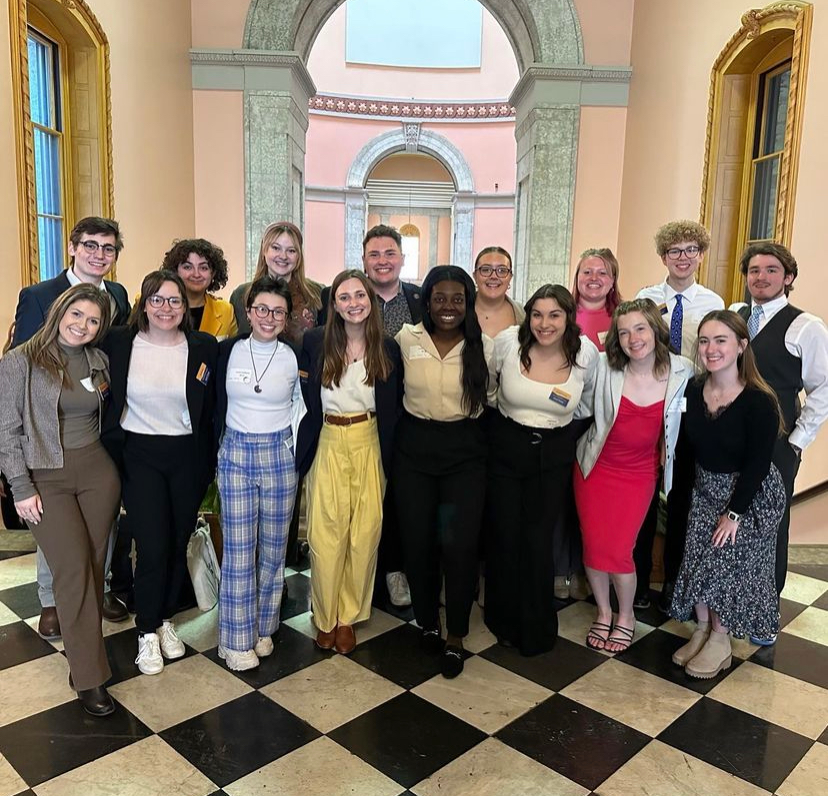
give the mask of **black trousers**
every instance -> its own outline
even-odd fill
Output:
[[[788,440],[788,434],[777,440],[772,461],[779,471],[782,478],[786,494],[786,500],[785,509],[777,531],[777,545],[776,554],[775,577],[777,591],[780,595],[785,585],[787,572],[790,517],[790,513],[795,481],[801,461],[799,456],[795,453]]]
[[[649,591],[652,568],[652,550],[657,528],[658,509],[660,500],[661,477],[657,481],[653,497],[637,538],[633,553],[637,579],[636,594],[645,594]]]
[[[172,617],[178,607],[182,588],[187,576],[186,552],[189,539],[195,528],[198,510],[207,486],[202,464],[192,461],[192,444],[190,436],[141,435],[127,432],[124,453],[123,500],[136,546],[136,563],[134,579],[136,626],[141,633],[154,633],[164,620]]]
[[[398,518],[406,569],[415,617],[421,627],[431,629],[439,626],[441,570],[445,577],[446,611],[446,629],[450,635],[466,637],[469,627],[469,617],[478,577],[478,546],[485,494],[487,442],[478,420],[443,422],[421,420],[405,413],[397,426],[393,472]]]
[[[547,430],[532,429],[498,415],[490,425],[490,451],[487,486],[488,521],[486,525],[486,580],[485,623],[497,637],[509,641],[525,655],[532,655],[551,650],[557,638],[558,625],[554,599],[556,529],[566,509],[566,496],[571,489],[576,437],[570,426]]]
[[[378,556],[377,579],[383,581],[386,573],[404,571],[404,557],[398,519],[395,492],[393,479],[389,479],[386,484],[386,489],[383,504],[383,511],[382,528]]]

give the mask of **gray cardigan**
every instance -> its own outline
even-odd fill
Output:
[[[584,477],[588,476],[598,459],[619,411],[626,370],[615,370],[610,367],[605,353],[601,353],[595,367],[593,387],[588,397],[581,399],[592,403],[594,423],[578,441],[576,457]],[[670,353],[670,370],[664,404],[663,429],[664,449],[663,459],[664,473],[664,492],[669,493],[672,483],[674,455],[682,414],[685,408],[684,393],[687,382],[694,374],[693,366],[689,359]]]
[[[12,484],[15,500],[21,500],[36,494],[29,475],[32,469],[61,469],[64,463],[64,454],[61,444],[58,406],[62,385],[62,380],[42,368],[32,368],[30,359],[19,349],[14,349],[0,360],[0,382],[3,386],[0,392],[0,469]],[[92,381],[99,399],[99,421],[105,393],[109,390],[108,360],[104,353],[95,348],[85,348]]]

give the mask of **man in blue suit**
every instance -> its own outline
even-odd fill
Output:
[[[12,348],[25,343],[42,327],[52,303],[70,287],[82,283],[94,284],[109,296],[112,310],[112,325],[124,325],[128,319],[130,307],[127,291],[122,285],[105,279],[112,269],[123,247],[123,242],[117,221],[98,217],[86,217],[77,223],[70,233],[68,252],[70,260],[69,268],[56,277],[24,288],[20,292],[15,317],[15,326]],[[42,608],[38,631],[44,638],[56,638],[61,635],[52,588],[52,575],[44,556],[38,547],[37,556],[37,575],[39,596]],[[103,607],[103,616],[110,621],[123,621],[129,616],[125,606],[110,593],[107,584]]]

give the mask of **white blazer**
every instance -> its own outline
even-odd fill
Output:
[[[577,443],[576,456],[584,478],[588,476],[598,459],[611,429],[619,412],[626,370],[615,370],[609,367],[605,353],[601,353],[595,367],[593,384],[594,389],[582,398],[582,402],[591,400],[594,423]],[[695,373],[690,359],[670,353],[670,373],[665,398],[663,424],[664,449],[663,456],[665,493],[669,493],[671,487],[675,448],[678,437],[682,413],[685,409],[684,393],[687,382]]]

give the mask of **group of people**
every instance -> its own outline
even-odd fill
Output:
[[[556,596],[584,595],[584,573],[598,604],[586,645],[615,654],[634,640],[635,610],[647,601],[659,493],[668,494],[663,608],[682,621],[695,617],[697,630],[673,658],[693,677],[712,677],[731,664],[729,634],[748,634],[755,643],[774,643],[786,563],[788,516],[799,457],[828,415],[828,332],[823,322],[787,303],[798,265],[779,244],[751,245],[740,262],[752,303],[725,311],[723,300],[694,278],[710,240],[702,226],[686,220],[667,224],[656,234],[656,249],[668,272],[665,281],[622,302],[617,261],[610,249],[589,249],[580,257],[572,288],[544,284],[521,306],[508,296],[513,264],[507,250],[493,246],[479,252],[472,274],[452,265],[433,267],[419,286],[401,281],[402,243],[398,230],[382,224],[366,232],[362,270],[344,270],[326,288],[306,277],[302,233],[288,221],[265,229],[253,281],[235,288],[228,303],[212,294],[228,282],[222,250],[203,239],[176,241],[158,270],[147,274],[131,310],[124,288],[106,278],[124,245],[116,222],[87,217],[70,233],[70,268],[55,279],[22,289],[11,350],[0,361],[0,462],[17,510],[39,543],[40,634],[64,639],[71,683],[89,714],[113,712],[100,620],[126,618],[128,609],[107,588],[106,573],[127,570],[138,633],[137,667],[150,676],[186,652],[173,623],[187,579],[186,550],[205,491],[215,478],[221,500],[223,556],[219,601],[219,655],[233,671],[251,669],[274,650],[288,549],[297,532],[304,481],[316,644],[347,656],[357,645],[355,626],[369,618],[377,569],[395,606],[412,605],[425,653],[438,655],[444,677],[463,672],[464,645],[483,560],[486,623],[499,642],[529,656],[552,649],[557,635]]]

